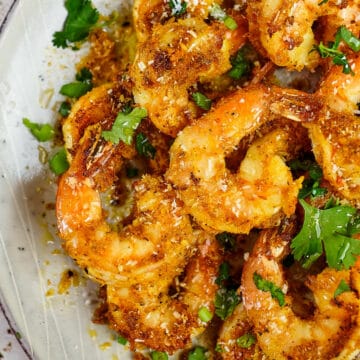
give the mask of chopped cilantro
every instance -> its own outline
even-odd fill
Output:
[[[230,30],[234,30],[237,29],[238,26],[235,20],[230,16],[226,16],[224,20],[223,21],[224,25]]]
[[[140,133],[136,135],[135,145],[136,149],[139,154],[148,158],[154,159],[156,153],[156,149],[152,145],[149,140],[143,133]]]
[[[197,106],[204,110],[209,110],[211,107],[212,101],[203,94],[199,92],[196,92],[192,94],[192,97]]]
[[[319,3],[318,4],[318,5],[322,5],[328,2],[328,0],[323,0]]]
[[[243,46],[235,55],[230,58],[230,60],[232,67],[228,73],[227,74],[232,78],[238,80],[243,76],[249,74],[251,70],[252,66],[251,62],[247,55],[248,51],[248,50],[247,46]]]
[[[238,26],[236,22],[232,17],[227,15],[225,11],[220,7],[220,5],[215,3],[211,8],[210,11],[210,16],[219,21],[223,22],[226,27],[231,30],[235,30]]]
[[[120,140],[129,145],[132,143],[134,132],[139,125],[142,119],[147,116],[147,111],[143,108],[136,107],[129,113],[119,112],[115,120],[111,130],[102,132],[102,135],[105,140],[110,141],[115,144],[119,143]]]
[[[255,272],[253,275],[253,279],[254,283],[259,290],[267,292],[270,292],[272,298],[277,300],[279,304],[281,307],[285,305],[285,296],[282,290],[273,283],[263,278],[262,276]]]
[[[224,232],[216,235],[216,238],[218,242],[222,245],[225,250],[229,250],[229,251],[234,249],[236,241],[236,235],[232,234],[228,232]]]
[[[342,279],[339,284],[337,288],[334,293],[334,298],[335,298],[344,292],[346,292],[351,291],[350,286],[346,283],[344,279]]]
[[[185,13],[186,11],[187,6],[187,2],[179,0],[170,0],[169,3],[169,5],[172,11],[172,16],[179,16]]]
[[[215,351],[220,353],[224,352],[224,350],[221,344],[217,343],[215,347]]]
[[[78,98],[85,94],[92,89],[93,86],[92,81],[92,75],[89,69],[85,68],[82,68],[76,75],[76,82],[69,83],[62,86],[60,90],[60,94],[67,96],[71,98]]]
[[[242,348],[249,348],[256,343],[256,338],[253,334],[249,333],[245,333],[245,334],[236,339],[236,344]]]
[[[300,261],[305,268],[310,267],[323,253],[325,250],[326,260],[329,266],[338,270],[343,268],[347,269],[355,263],[357,255],[360,255],[360,241],[351,237],[351,235],[360,232],[360,219],[356,209],[350,206],[343,205],[339,205],[322,210],[311,206],[303,200],[299,200],[304,210],[304,222],[300,231],[292,241],[291,246],[292,252],[296,260]]]
[[[152,360],[168,360],[168,356],[167,353],[163,352],[156,351],[152,351],[150,354]]]
[[[198,312],[198,315],[201,321],[205,322],[209,322],[213,317],[213,313],[206,307],[204,306],[200,308]]]
[[[227,262],[223,262],[220,266],[219,268],[219,272],[218,276],[215,281],[216,284],[218,285],[222,285],[225,281],[229,279],[230,275],[230,267],[228,263]]]
[[[238,294],[237,295],[236,290],[232,289],[229,290],[225,288],[220,288],[217,292],[215,298],[214,305],[215,303],[215,314],[223,320],[224,320],[233,313],[233,312],[236,307],[240,302],[240,298]]]
[[[353,34],[344,26],[340,26],[337,30],[335,37],[335,41],[327,44],[327,46],[320,42],[320,44],[313,47],[313,50],[317,50],[322,58],[332,57],[334,64],[343,66],[343,73],[348,74],[354,75],[347,58],[345,54],[338,49],[341,42],[342,41],[348,45],[352,50],[356,52],[360,51],[360,39]]]
[[[90,0],[65,0],[65,7],[67,11],[67,16],[63,25],[62,31],[58,31],[53,34],[53,45],[57,47],[65,48],[71,45],[75,42],[85,39],[88,35],[91,29],[97,22],[99,18],[99,12],[93,6]]]
[[[63,148],[57,152],[54,156],[49,159],[49,165],[51,170],[52,170],[55,175],[59,175],[63,173],[69,168],[69,164],[67,160],[66,152],[64,148]]]
[[[128,179],[129,177],[129,179],[137,177],[139,173],[139,170],[137,168],[133,167],[126,167],[126,175]]]
[[[128,341],[125,337],[121,336],[118,336],[117,341],[118,343],[122,345],[126,345]]]
[[[66,117],[70,114],[71,108],[71,104],[69,102],[66,101],[62,102],[62,103],[59,108],[59,112],[61,116]]]
[[[93,76],[91,72],[88,68],[84,67],[76,74],[76,80],[82,82],[91,82]]]
[[[301,188],[298,195],[299,199],[303,199],[309,196],[315,197],[320,196],[326,194],[327,190],[328,189],[320,187],[320,182],[323,176],[322,168],[314,161],[308,159],[302,160],[297,159],[289,162],[288,164],[291,170],[295,171],[302,170],[308,172],[309,177],[304,180]]]
[[[206,360],[207,358],[206,354],[207,350],[204,348],[200,346],[196,346],[193,350],[191,350],[188,356],[188,360]]]
[[[38,141],[43,142],[51,140],[53,137],[55,132],[52,126],[48,124],[40,124],[32,122],[28,119],[27,118],[23,118],[23,124],[29,129],[31,133]]]

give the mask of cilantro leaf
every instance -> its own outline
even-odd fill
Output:
[[[223,320],[224,320],[229,316],[232,314],[236,307],[240,302],[240,297],[237,295],[236,290],[232,289],[228,290],[225,288],[220,288],[217,292],[215,298],[214,305],[215,303],[215,314]]]
[[[334,298],[335,298],[344,292],[346,292],[351,291],[351,290],[350,286],[346,283],[344,279],[342,279],[339,284],[337,288],[334,293]]]
[[[215,281],[216,284],[220,286],[221,285],[227,280],[229,279],[230,275],[230,267],[228,263],[226,262],[221,263],[221,264],[219,268],[219,272],[218,276]]]
[[[236,22],[232,17],[227,15],[225,11],[220,7],[220,5],[215,3],[211,8],[210,11],[210,16],[211,16],[216,20],[218,20],[224,23],[224,24],[228,29],[233,30],[237,29],[238,26]]]
[[[185,1],[177,0],[170,0],[169,3],[169,5],[172,10],[171,16],[179,16],[185,13],[186,12],[187,4]]]
[[[31,133],[38,141],[43,142],[50,140],[53,138],[55,132],[53,128],[50,124],[40,124],[32,122],[27,118],[23,118],[23,124],[29,129]]]
[[[156,153],[156,149],[152,145],[149,140],[143,133],[139,133],[136,137],[135,144],[136,149],[139,154],[148,158],[154,159]]]
[[[236,241],[236,235],[232,234],[228,232],[224,232],[220,233],[215,236],[218,242],[222,245],[225,250],[230,251],[234,249]]]
[[[204,110],[209,110],[211,107],[212,101],[203,94],[199,92],[196,92],[192,94],[192,97],[197,106]]]
[[[326,194],[327,190],[328,189],[320,187],[320,181],[322,180],[323,174],[321,167],[314,161],[308,159],[302,160],[296,159],[288,162],[288,164],[291,170],[296,171],[300,170],[308,172],[309,177],[304,180],[301,188],[298,195],[299,199],[303,199],[310,196],[314,197],[319,196]]]
[[[53,34],[53,45],[57,47],[66,48],[69,44],[85,39],[88,35],[91,29],[97,22],[99,18],[99,14],[98,10],[94,8],[90,0],[65,0],[65,7],[68,13],[63,26],[62,31],[58,31]]]
[[[254,283],[259,290],[267,292],[270,292],[272,298],[276,299],[281,307],[285,305],[285,296],[282,290],[273,283],[263,278],[262,276],[255,272],[253,275],[253,279]]]
[[[200,346],[196,346],[193,350],[191,350],[188,356],[188,360],[206,360],[207,358],[206,354],[207,350],[204,348]]]
[[[102,135],[105,140],[110,141],[115,144],[118,144],[120,140],[129,145],[132,143],[133,136],[135,131],[139,125],[142,119],[147,116],[147,111],[143,108],[136,107],[129,113],[119,112],[115,120],[111,130],[107,131],[102,131]]]
[[[294,258],[302,263],[303,267],[307,268],[311,266],[322,254],[325,250],[326,260],[329,266],[339,270],[343,268],[347,269],[355,263],[356,259],[355,255],[360,255],[360,241],[351,237],[355,233],[359,232],[359,219],[356,213],[356,209],[350,206],[340,205],[323,210],[318,209],[308,204],[303,200],[300,201],[305,213],[303,226],[297,236],[292,240],[291,247]]]
[[[167,353],[158,351],[152,351],[150,354],[152,360],[168,360],[168,356]]]
[[[360,51],[360,40],[344,26],[340,26],[337,30],[334,42],[330,42],[327,46],[320,42],[320,44],[313,47],[313,50],[317,50],[322,58],[332,57],[334,64],[343,66],[343,73],[348,74],[354,75],[347,58],[345,54],[338,49],[341,42],[342,41],[348,45],[352,50],[356,52]]]
[[[253,334],[249,333],[245,333],[245,334],[236,339],[236,344],[242,348],[249,348],[254,344],[256,343],[256,338]]]
[[[227,74],[232,78],[238,80],[245,75],[249,74],[251,70],[252,66],[252,64],[249,58],[248,54],[249,50],[247,46],[243,46],[235,55],[230,58],[230,60],[232,67]]]

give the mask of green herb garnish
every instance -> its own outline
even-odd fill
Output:
[[[154,159],[156,152],[156,151],[155,147],[151,144],[149,140],[143,133],[140,133],[136,135],[135,146],[136,149],[139,154],[148,158]]]
[[[210,16],[217,20],[223,22],[225,26],[231,30],[235,30],[238,26],[236,22],[232,17],[227,15],[225,11],[221,8],[219,4],[215,4],[211,7],[210,12]]]
[[[69,102],[65,101],[64,103],[63,101],[59,108],[59,112],[61,116],[66,117],[70,114],[71,108],[71,104]]]
[[[267,292],[270,292],[272,298],[277,300],[279,304],[281,307],[285,305],[285,296],[282,290],[273,283],[263,278],[262,276],[255,272],[253,275],[253,279],[254,283],[259,290]]]
[[[230,275],[230,267],[228,263],[226,262],[224,262],[220,265],[219,270],[218,277],[216,278],[215,283],[218,285],[222,285],[225,281],[229,279]]]
[[[102,135],[105,140],[110,141],[115,144],[118,144],[120,140],[129,145],[132,143],[134,132],[140,124],[141,120],[147,116],[147,111],[143,108],[136,107],[129,113],[119,112],[115,120],[111,130],[102,132]]]
[[[169,5],[172,11],[171,15],[174,16],[179,16],[185,13],[186,12],[187,4],[185,1],[177,0],[170,0],[169,3]]]
[[[198,346],[197,346],[192,350],[191,350],[188,356],[188,360],[206,360],[207,358],[206,354],[207,350],[205,348]]]
[[[197,106],[204,110],[209,110],[211,107],[212,101],[203,94],[199,92],[196,92],[192,94],[192,97]]]
[[[68,160],[67,159],[66,152],[64,148],[63,148],[57,152],[54,156],[49,159],[49,164],[50,168],[55,175],[59,175],[63,173],[68,170],[69,166]]]
[[[331,267],[339,270],[343,268],[347,269],[355,263],[357,255],[360,255],[360,241],[351,237],[354,234],[360,232],[360,218],[356,209],[350,206],[343,205],[339,205],[323,210],[313,207],[303,200],[299,200],[304,210],[304,222],[302,228],[295,238],[292,240],[291,247],[294,258],[302,263],[303,267],[308,268],[325,252],[327,264]]]
[[[334,293],[334,298],[335,298],[341,294],[345,292],[347,292],[351,291],[351,290],[350,286],[346,283],[344,279],[342,279],[339,284],[337,288]]]
[[[234,249],[236,241],[236,235],[232,234],[228,232],[224,232],[220,233],[215,236],[218,242],[222,245],[225,250],[230,251]]]
[[[84,39],[88,36],[91,29],[97,22],[99,18],[99,12],[93,6],[90,0],[65,0],[65,7],[68,13],[63,26],[62,31],[58,31],[53,34],[53,45],[57,47],[65,48],[71,45],[72,46],[74,42],[80,41]]]
[[[327,189],[320,187],[320,183],[323,177],[323,173],[321,168],[315,161],[307,160],[301,160],[297,159],[289,162],[288,164],[291,170],[296,171],[300,170],[308,172],[309,177],[304,180],[301,188],[298,195],[300,199],[306,198],[308,196],[314,197],[323,195],[327,193]]]
[[[238,80],[245,75],[249,74],[251,70],[252,66],[252,65],[251,61],[247,58],[247,54],[248,50],[246,46],[243,46],[235,55],[230,58],[230,60],[232,67],[228,73],[227,74],[232,78]]]
[[[238,294],[237,295],[236,290],[232,289],[229,290],[223,287],[218,290],[216,294],[214,303],[215,305],[215,314],[223,320],[224,320],[229,316],[232,314],[236,307],[240,302],[240,298]]]
[[[93,88],[92,79],[92,75],[89,69],[85,68],[82,68],[76,75],[76,82],[69,83],[62,86],[60,90],[60,94],[72,98],[78,98],[85,94]]]
[[[204,306],[200,308],[198,312],[198,315],[201,321],[205,322],[209,322],[213,317],[213,313],[206,307]]]
[[[322,43],[321,41],[319,45],[314,45],[313,50],[317,50],[322,58],[332,57],[334,64],[343,66],[343,73],[348,74],[354,75],[347,58],[345,54],[338,49],[341,42],[342,41],[348,45],[353,51],[358,52],[360,49],[360,39],[353,34],[344,26],[340,26],[337,30],[335,37],[335,41],[327,44],[327,46]]]
[[[126,345],[128,342],[128,341],[125,337],[121,336],[118,336],[117,341],[118,343],[122,345]]]
[[[150,354],[152,360],[168,360],[168,354],[164,352],[154,351],[153,350]]]
[[[256,343],[256,338],[253,334],[249,333],[247,333],[243,335],[236,339],[236,344],[242,348],[249,348]]]
[[[55,132],[52,126],[48,124],[41,124],[32,122],[27,118],[23,118],[23,124],[29,129],[31,133],[38,141],[43,142],[51,140],[53,137]]]

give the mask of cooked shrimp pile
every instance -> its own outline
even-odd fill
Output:
[[[59,179],[56,206],[59,234],[67,252],[87,274],[102,287],[101,319],[128,341],[137,358],[179,353],[190,358],[197,352],[214,359],[357,359],[360,353],[360,241],[356,238],[360,230],[360,121],[359,117],[360,91],[360,6],[358,1],[309,0],[299,1],[134,1],[133,28],[137,38],[134,60],[123,66],[124,58],[103,81],[97,69],[99,85],[76,101],[62,125],[65,146],[70,167]]]

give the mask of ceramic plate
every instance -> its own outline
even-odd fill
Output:
[[[105,326],[95,325],[90,321],[97,304],[97,287],[81,276],[81,272],[64,253],[56,233],[54,205],[55,199],[55,179],[48,169],[48,165],[40,163],[39,154],[44,154],[44,150],[50,154],[55,152],[50,143],[39,143],[21,123],[24,116],[37,123],[55,122],[57,109],[62,99],[58,92],[59,86],[74,79],[74,65],[82,53],[53,48],[51,41],[53,32],[60,29],[66,15],[62,0],[18,0],[0,36],[0,238],[0,294],[2,303],[6,304],[9,314],[13,318],[31,357],[35,359],[72,359],[120,359],[125,360],[131,358],[129,351],[116,342],[116,335]],[[78,275],[79,284],[66,285],[61,279],[69,270]],[[92,1],[103,14],[111,10],[111,6],[104,1]],[[120,1],[110,1],[119,7]]]

